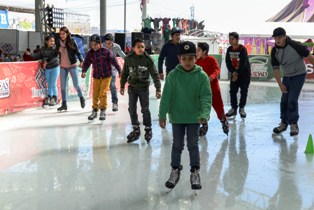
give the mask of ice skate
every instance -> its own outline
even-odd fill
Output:
[[[117,110],[118,112],[118,104],[117,103],[113,103],[112,106],[112,111],[116,112]]]
[[[95,118],[97,118],[97,111],[95,108],[92,112],[92,113],[89,117],[88,115],[88,119],[90,122],[94,121]]]
[[[104,121],[106,119],[106,115],[105,111],[107,110],[103,109],[100,111],[99,119],[100,121]],[[97,114],[97,113],[96,112],[96,114]],[[96,116],[97,118],[97,115]]]
[[[67,111],[67,105],[66,101],[62,101],[62,106],[57,109],[58,112],[65,111]]]
[[[46,97],[43,101],[43,103],[42,107],[46,107],[50,104],[49,103],[51,97],[50,96]]]
[[[206,135],[208,130],[208,124],[201,124],[201,126],[199,130],[199,136],[201,137]]]
[[[245,108],[240,108],[239,113],[242,120],[243,120],[243,122],[246,117],[246,113],[244,109]]]
[[[166,187],[170,189],[173,189],[176,185],[180,179],[180,173],[179,169],[172,169],[171,174],[170,172],[170,176],[168,180],[165,184]]]
[[[279,134],[287,130],[288,124],[283,122],[282,122],[278,125],[280,126],[275,127],[273,130],[273,131],[275,134]]]
[[[296,123],[294,123],[290,125],[290,136],[294,136],[298,135],[299,131],[298,124]]]
[[[232,119],[234,119],[235,118],[237,114],[237,110],[232,108],[226,113],[226,117]]]
[[[80,97],[80,100],[81,108],[84,108],[85,106],[85,99],[82,95],[82,97]]]
[[[145,132],[144,137],[148,144],[152,138],[152,131],[151,127],[145,127],[144,131],[145,129]]]
[[[222,125],[223,132],[227,135],[228,135],[229,131],[229,124],[227,120],[225,119],[221,121]]]
[[[53,106],[57,105],[57,97],[56,96],[52,96],[50,100],[49,101],[49,106]]]
[[[138,126],[133,126],[133,131],[131,131],[127,137],[128,141],[127,139],[127,143],[130,143],[135,141],[139,139],[140,135],[140,127]]]
[[[199,170],[194,170],[194,172],[191,172],[190,178],[191,188],[194,190],[198,190],[202,189],[200,177],[199,172]]]

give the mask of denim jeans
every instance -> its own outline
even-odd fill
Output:
[[[48,85],[47,95],[50,96],[54,96],[58,97],[57,82],[58,77],[60,72],[60,66],[57,66],[57,67],[49,69],[45,69],[45,75]]]
[[[79,85],[79,80],[78,69],[75,65],[75,67],[67,68],[60,68],[60,77],[61,87],[62,101],[67,101],[67,97],[68,91],[67,92],[68,80],[68,73],[70,73],[72,78],[73,85],[77,92],[79,97],[81,97],[83,96],[82,91]]]
[[[116,103],[117,105],[118,101],[117,90],[116,85],[116,74],[114,75],[113,73],[112,75],[110,84],[110,88],[112,103]]]
[[[238,100],[237,95],[239,88],[241,89],[240,92],[240,101],[239,106],[240,108],[244,108],[246,104],[247,100],[248,90],[250,82],[249,80],[242,80],[239,78],[236,82],[230,81],[230,92],[231,106],[233,109],[237,109],[238,107]]]
[[[147,127],[151,127],[152,123],[151,122],[151,114],[149,108],[149,89],[143,90],[137,90],[129,86],[128,88],[129,102],[129,106],[128,110],[130,115],[132,125],[140,125],[140,124],[138,120],[137,109],[137,103],[138,99],[139,99],[141,107],[141,111],[143,115],[143,124]]]
[[[185,132],[187,135],[187,145],[189,153],[190,160],[190,164],[191,168],[194,167],[200,167],[200,157],[198,139],[199,141],[199,132],[200,124],[172,124],[173,140],[171,156],[171,166],[174,168],[182,168],[181,163],[181,154],[184,148],[184,140]]]
[[[297,123],[299,118],[298,101],[298,99],[305,81],[306,75],[307,74],[300,74],[302,75],[298,75],[290,77],[284,77],[282,78],[282,82],[286,87],[287,93],[283,94],[282,95],[280,105],[280,115],[282,122],[290,124]]]

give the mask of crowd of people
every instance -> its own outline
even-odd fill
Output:
[[[152,122],[149,106],[149,90],[151,77],[156,91],[155,95],[157,99],[161,99],[159,110],[159,124],[161,128],[165,128],[168,120],[172,125],[173,141],[171,153],[171,174],[165,184],[166,188],[174,188],[180,179],[181,163],[181,155],[184,148],[184,140],[186,136],[190,160],[191,188],[197,190],[202,188],[200,178],[200,158],[198,142],[200,136],[206,135],[210,117],[211,107],[213,107],[222,126],[222,131],[228,135],[229,131],[228,118],[235,117],[239,111],[241,118],[247,117],[245,110],[251,77],[251,70],[246,48],[239,43],[239,35],[236,31],[229,33],[229,45],[226,55],[226,65],[230,74],[230,87],[231,109],[225,113],[218,79],[220,72],[220,68],[216,59],[209,54],[209,44],[202,42],[195,44],[193,42],[181,40],[181,30],[174,27],[171,31],[171,39],[164,44],[159,55],[157,69],[152,58],[145,50],[145,41],[139,38],[133,39],[132,50],[128,55],[124,54],[119,45],[113,42],[113,34],[105,34],[105,43],[101,43],[101,37],[97,34],[90,36],[90,48],[84,60],[75,41],[67,27],[61,27],[58,40],[52,35],[46,36],[44,46],[39,48],[37,52],[31,53],[29,49],[25,53],[25,59],[40,60],[45,73],[48,85],[47,90],[47,96],[44,101],[45,105],[54,106],[58,104],[57,80],[60,74],[62,104],[57,111],[67,111],[67,88],[68,74],[72,77],[73,85],[77,92],[81,107],[85,108],[85,100],[78,82],[79,77],[78,66],[82,68],[81,78],[85,78],[87,71],[92,64],[93,92],[92,114],[88,116],[88,120],[96,119],[100,110],[99,120],[106,120],[106,111],[108,107],[107,90],[111,90],[112,111],[118,111],[118,96],[115,79],[120,78],[120,94],[124,96],[126,83],[128,83],[128,108],[132,130],[127,136],[127,142],[131,143],[139,139],[141,132],[137,111],[137,102],[140,102],[145,133],[144,137],[148,144],[153,137]],[[275,44],[271,52],[271,62],[274,72],[275,78],[282,93],[280,105],[280,124],[272,130],[277,135],[287,130],[290,124],[290,135],[294,136],[299,133],[298,122],[299,117],[298,104],[298,99],[306,77],[306,66],[303,58],[307,57],[314,66],[314,60],[307,47],[291,39],[283,28],[276,28],[273,33]],[[121,69],[117,61],[117,56],[124,58],[124,64]],[[283,71],[283,77],[279,73],[279,69]],[[161,80],[165,80],[162,90]],[[240,89],[240,102],[237,96]],[[164,74],[164,64],[166,68]]]

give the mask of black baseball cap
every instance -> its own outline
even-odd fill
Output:
[[[275,29],[274,29],[272,37],[281,36],[285,36],[286,34],[286,33],[285,29],[284,29],[280,27],[279,27]]]
[[[91,43],[93,41],[94,41],[98,43],[101,43],[101,39],[99,35],[97,34],[93,34],[90,38]]]
[[[176,33],[181,33],[182,31],[180,28],[174,27],[171,29],[171,35],[174,35]]]
[[[109,33],[104,36],[104,40],[108,40],[113,41],[113,35],[110,33]]]
[[[178,55],[184,55],[191,54],[196,55],[196,46],[193,42],[189,41],[185,41],[179,44],[179,50]]]

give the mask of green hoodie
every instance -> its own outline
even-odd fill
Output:
[[[166,120],[166,114],[169,113],[169,119],[171,123],[184,124],[190,124],[199,123],[200,119],[204,119],[208,120],[210,115],[211,108],[212,102],[212,92],[210,86],[210,82],[206,74],[200,66],[196,65],[192,71],[188,72],[184,70],[181,64],[178,64],[174,70],[167,75],[165,84],[163,89],[162,96],[160,103],[159,112],[159,120]]]
[[[130,54],[125,57],[125,60],[122,72],[121,80],[120,81],[120,85],[121,89],[124,89],[125,83],[128,82],[129,86],[131,86],[137,89],[143,90],[144,89],[148,89],[150,84],[150,76],[152,77],[156,90],[156,91],[160,92],[161,90],[161,85],[155,65],[152,59],[145,51],[143,55],[136,55],[135,52],[131,52]]]

